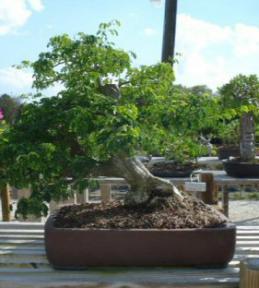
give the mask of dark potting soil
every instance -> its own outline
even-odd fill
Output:
[[[98,204],[88,203],[77,205],[66,206],[61,208],[56,215],[54,225],[59,228],[95,228],[112,229],[116,228],[123,229],[164,229],[193,228],[216,227],[222,226],[227,222],[227,218],[222,214],[212,207],[205,204],[201,201],[195,198],[185,197],[182,202],[172,197],[167,199],[166,204],[152,206],[142,205],[135,207],[126,206],[120,201],[116,201],[103,204],[102,203]]]

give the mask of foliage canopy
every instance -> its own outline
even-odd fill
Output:
[[[48,51],[40,54],[38,60],[34,62],[24,61],[22,66],[32,68],[34,75],[34,81],[33,86],[40,91],[57,84],[62,87],[59,93],[52,97],[45,97],[39,92],[34,101],[24,106],[19,120],[2,135],[0,146],[0,153],[1,181],[19,187],[32,187],[32,194],[30,199],[23,199],[18,206],[18,213],[24,214],[28,213],[47,214],[46,202],[68,196],[72,189],[84,189],[89,183],[88,179],[95,176],[95,171],[114,157],[122,155],[132,156],[141,153],[149,154],[155,152],[164,153],[170,149],[170,145],[185,136],[197,141],[197,133],[204,125],[205,109],[199,109],[191,103],[195,101],[194,96],[190,97],[189,92],[185,94],[173,85],[174,75],[171,65],[164,63],[148,66],[132,67],[132,59],[135,55],[116,48],[108,36],[117,34],[113,23],[101,24],[96,35],[88,35],[80,32],[74,40],[67,35],[56,36],[50,39],[48,46]],[[205,99],[207,108],[216,101],[210,97],[200,95],[200,101]],[[196,116],[198,110],[201,116]]]

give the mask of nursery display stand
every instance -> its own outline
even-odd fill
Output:
[[[167,288],[171,287],[202,288],[239,288],[239,266],[240,262],[248,257],[254,257],[259,258],[259,252],[256,244],[259,240],[259,226],[238,226],[237,229],[236,249],[234,258],[226,268],[217,269],[170,267],[111,268],[104,267],[90,268],[80,271],[57,271],[52,268],[47,261],[44,246],[43,223],[19,223],[15,222],[7,223],[0,222],[0,260],[1,264],[0,269],[0,288],[48,288],[52,287],[61,288],[68,287],[66,288],[100,287],[104,288],[115,287],[127,287],[131,288],[136,287],[163,287]]]

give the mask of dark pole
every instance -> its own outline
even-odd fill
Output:
[[[2,205],[2,221],[11,221],[10,204],[10,194],[9,187],[6,183],[5,185],[0,186],[0,193]]]
[[[176,24],[177,10],[177,0],[166,0],[165,3],[164,27],[163,35],[162,62],[167,62],[173,64],[174,51],[175,45]]]

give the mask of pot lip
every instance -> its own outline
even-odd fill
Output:
[[[59,228],[54,226],[54,222],[55,214],[51,214],[48,218],[45,224],[45,230],[66,231],[80,231],[95,232],[99,231],[106,232],[139,232],[143,233],[154,232],[164,232],[162,233],[171,232],[195,232],[208,231],[227,230],[231,229],[232,230],[236,230],[236,226],[233,222],[227,221],[224,225],[216,227],[194,228],[185,228],[179,229],[181,228],[173,229],[159,229],[153,228],[145,229],[129,228],[131,229],[115,228],[110,229],[108,228]]]
[[[233,144],[224,144],[220,145],[216,148],[221,149],[223,148],[224,150],[226,148],[227,149],[231,148],[229,149],[233,148],[236,149],[240,149],[239,145]]]
[[[240,158],[234,158],[230,159],[225,159],[221,161],[225,164],[241,165],[257,166],[259,166],[259,162],[257,163],[242,161],[241,162]]]
[[[154,162],[150,165],[152,165],[151,168],[161,165],[173,165],[181,167],[185,167],[190,168],[196,167],[199,165],[194,161],[196,160],[191,160],[187,162],[183,163],[176,162],[175,160],[158,160]]]

